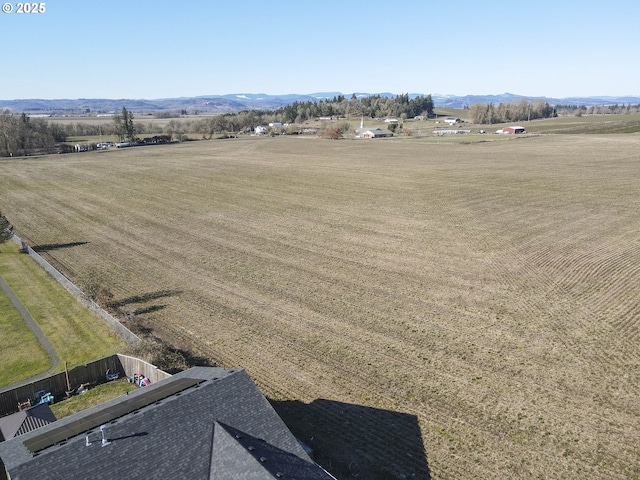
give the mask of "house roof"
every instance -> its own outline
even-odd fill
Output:
[[[378,127],[374,128],[370,128],[364,127],[366,128],[360,128],[356,130],[356,136],[361,137],[366,135],[375,136],[393,136],[393,132],[387,129],[383,129]]]
[[[390,130],[378,127],[364,127],[364,126],[355,130],[355,136],[360,137],[366,134],[374,135],[379,136],[391,136],[394,134]]]
[[[236,478],[237,472],[242,472],[247,476],[242,478],[273,480],[273,478],[318,480],[325,480],[332,477],[328,476],[326,472],[313,463],[298,456],[274,446],[261,439],[254,437],[221,422],[216,422],[214,428],[211,469],[210,479],[227,479]]]
[[[94,479],[175,478],[206,479],[264,478],[331,479],[334,478],[313,462],[244,370],[203,367],[194,368],[61,420],[0,444],[0,457],[12,480],[40,477],[44,471],[49,478],[90,478]],[[104,422],[104,431],[96,426],[96,418]],[[55,439],[56,444],[47,443],[48,438]]]
[[[41,404],[0,418],[0,441],[7,440],[19,435],[26,433],[56,421],[57,420],[47,404]]]

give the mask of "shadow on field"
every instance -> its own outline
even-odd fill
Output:
[[[152,313],[163,309],[167,307],[167,305],[153,305],[148,307],[135,309],[128,313],[131,315],[142,315]]]
[[[90,242],[82,241],[84,242],[75,242],[55,244],[51,244],[37,245],[32,247],[32,250],[38,253],[48,252],[49,251],[61,249],[74,247],[84,245]]]
[[[357,478],[375,480],[416,479],[427,480],[431,478],[428,462],[417,417],[409,414],[322,399],[318,399],[309,404],[297,401],[269,401],[293,433],[313,450],[314,460],[339,479]]]
[[[183,291],[171,290],[159,290],[161,291],[152,292],[140,295],[133,296],[122,299],[116,301],[112,301],[107,304],[108,307],[116,309],[132,304],[143,303],[158,299],[163,298],[180,295]]]

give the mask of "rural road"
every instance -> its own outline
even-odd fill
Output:
[[[1,388],[0,391],[8,390],[46,377],[52,374],[59,366],[60,360],[53,346],[44,334],[29,312],[0,274],[0,287],[7,296],[31,331],[49,356],[51,360],[51,367],[47,371],[32,377]]]

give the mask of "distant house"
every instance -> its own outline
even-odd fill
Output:
[[[450,125],[454,125],[461,122],[461,119],[456,117],[446,117],[444,120],[444,122]]]
[[[15,437],[26,433],[56,421],[55,415],[50,409],[48,404],[43,403],[0,418],[0,442],[11,439]]]
[[[188,478],[193,480],[216,479],[269,479],[336,480],[312,460],[244,370],[206,367],[195,367],[171,377],[4,442],[0,443],[0,478],[19,480],[39,478],[94,479]]]
[[[355,138],[377,138],[392,137],[394,133],[387,129],[383,129],[378,127],[364,127],[364,120],[362,117],[360,128],[356,129],[355,134]]]
[[[255,127],[254,131],[256,135],[260,135],[268,133],[268,128],[262,125],[258,125],[260,126]]]
[[[271,122],[270,124],[269,122],[269,127],[276,128],[282,127],[283,126],[281,122]]]
[[[396,124],[398,123],[398,120],[394,118],[389,118],[384,120],[385,123]]]

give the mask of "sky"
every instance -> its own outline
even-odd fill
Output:
[[[469,95],[510,93],[557,98],[580,96],[640,96],[640,0],[543,0],[528,2],[484,2],[467,0],[335,1],[310,2],[306,1],[131,0],[123,1],[51,0],[36,3],[43,6],[43,13],[17,13],[19,2],[0,0],[4,14],[0,12],[0,100],[70,98],[151,99],[239,93],[302,94],[325,92],[407,93]]]

